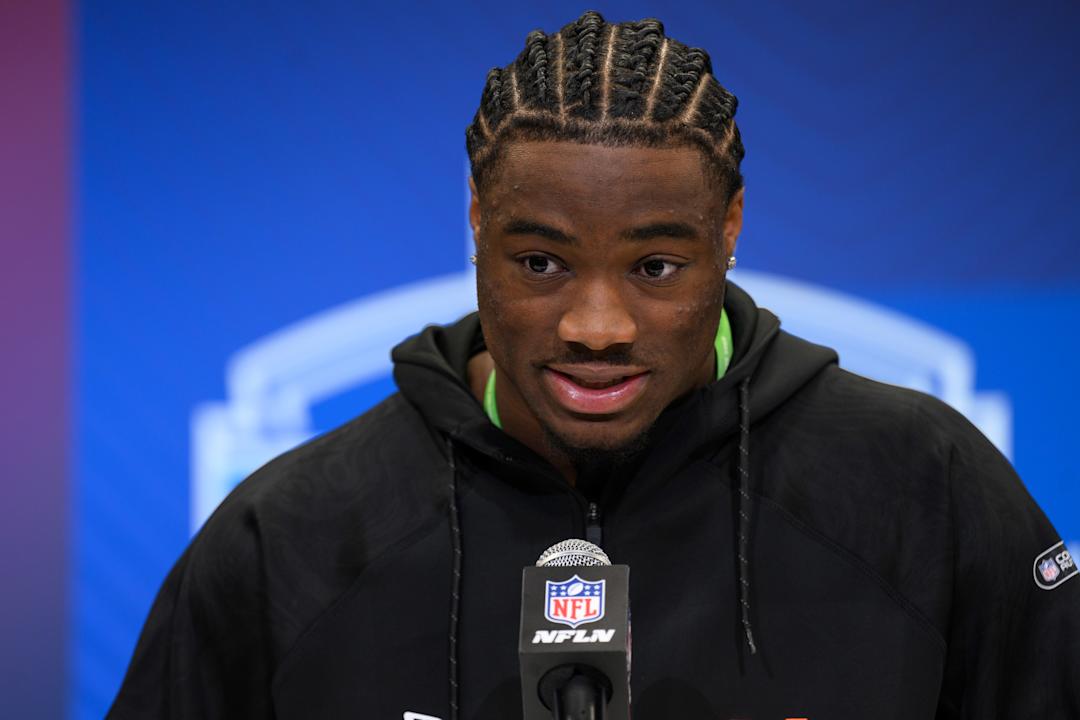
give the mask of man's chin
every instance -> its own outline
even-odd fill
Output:
[[[648,447],[651,427],[628,436],[614,437],[599,435],[578,436],[561,434],[552,428],[544,426],[546,441],[554,450],[566,457],[575,468],[579,476],[601,473],[625,472],[636,463]]]

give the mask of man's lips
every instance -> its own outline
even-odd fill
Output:
[[[560,405],[572,412],[583,414],[613,414],[625,409],[638,398],[646,386],[649,375],[648,370],[632,367],[573,365],[569,366],[548,366],[543,369],[544,381]]]

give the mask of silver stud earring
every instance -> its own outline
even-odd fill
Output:
[[[469,261],[475,266],[477,263],[477,255],[474,254],[469,257]]]
[[[733,255],[729,257],[727,263],[727,269],[732,270],[736,267],[737,261],[736,257]]]

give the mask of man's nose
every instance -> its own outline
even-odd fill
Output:
[[[637,326],[620,293],[613,283],[604,281],[593,281],[583,286],[577,295],[573,304],[563,315],[558,326],[559,337],[564,342],[581,344],[593,351],[604,350],[614,345],[632,343],[636,340]]]

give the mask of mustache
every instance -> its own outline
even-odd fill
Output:
[[[594,365],[600,362],[614,367],[627,366],[650,366],[651,364],[644,359],[635,355],[624,349],[612,349],[596,351],[583,349],[581,350],[572,350],[544,360],[537,364],[540,367],[554,364],[570,366],[575,365]]]

